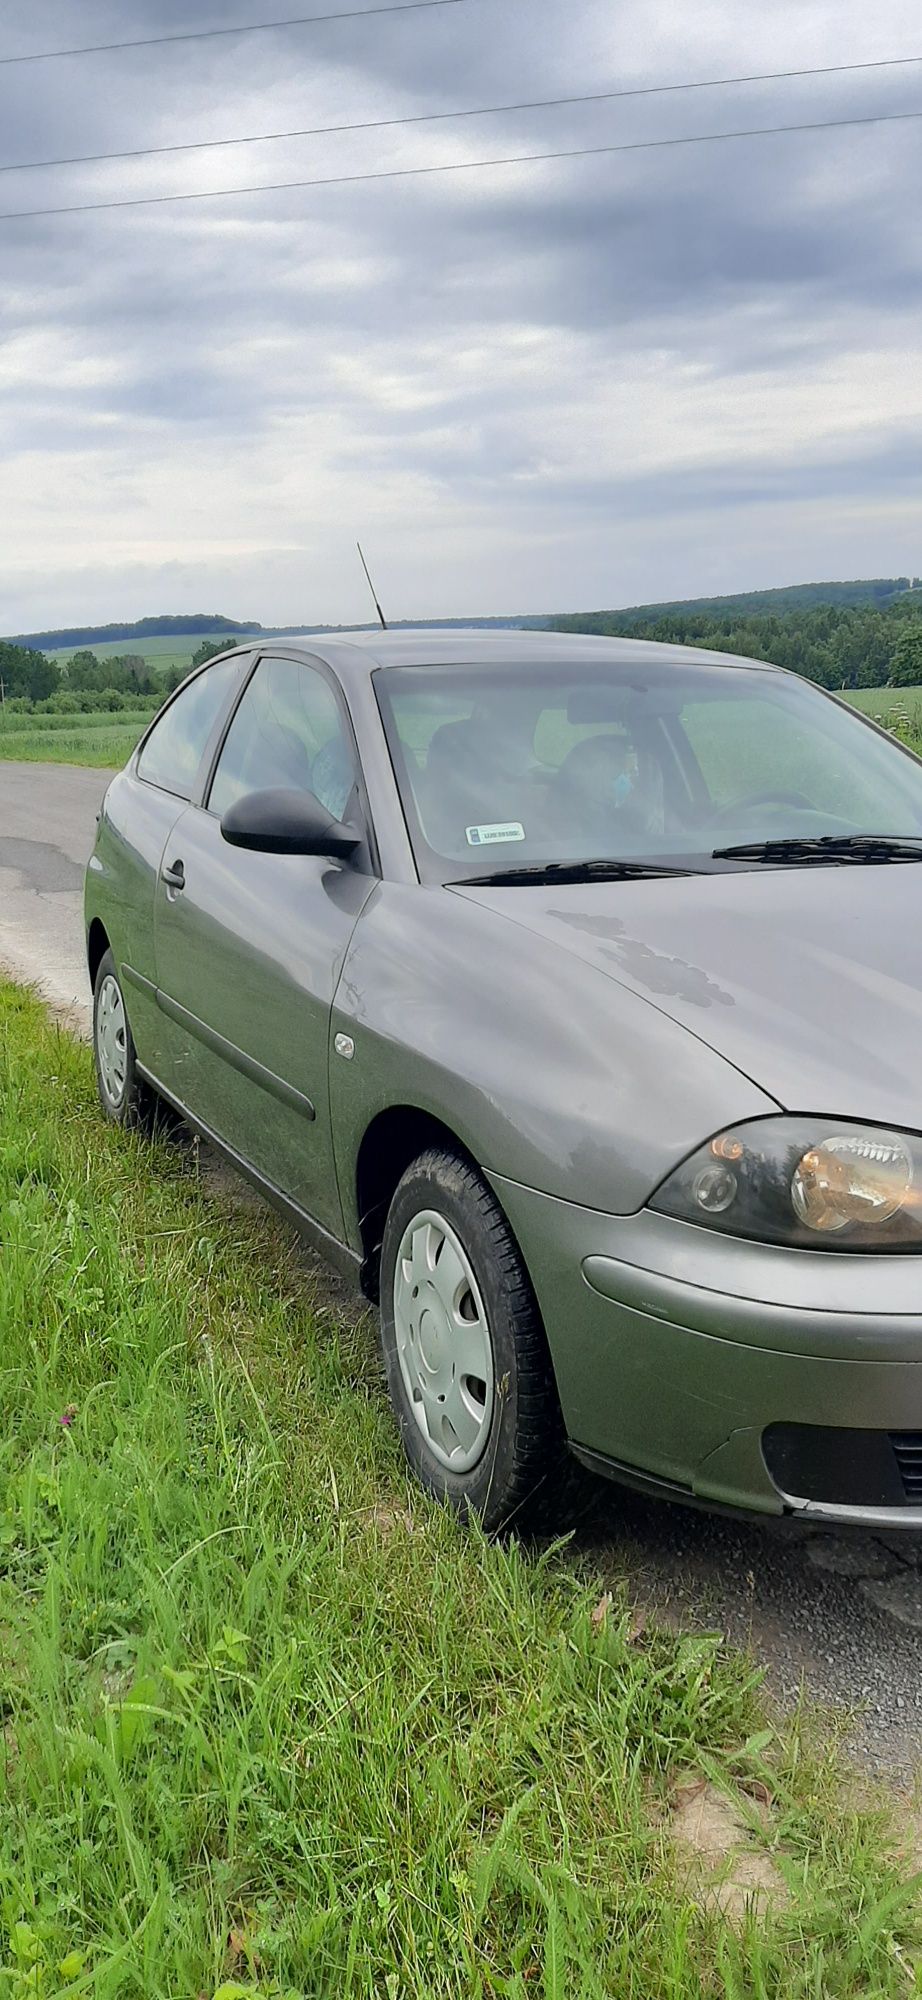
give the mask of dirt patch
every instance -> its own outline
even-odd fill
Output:
[[[396,1533],[401,1532],[412,1535],[416,1530],[416,1522],[409,1509],[385,1502],[379,1502],[367,1515],[368,1522],[384,1540],[388,1540]]]
[[[206,1191],[221,1198],[230,1198],[238,1209],[255,1213],[266,1209],[267,1204],[256,1188],[234,1169],[230,1162],[181,1126],[179,1132],[179,1143],[188,1147],[193,1167]]]
[[[677,1857],[679,1882],[703,1909],[720,1913],[734,1923],[741,1923],[750,1909],[760,1916],[785,1909],[789,1900],[788,1888],[769,1850],[770,1808],[750,1800],[746,1809],[705,1779],[683,1786],[676,1794],[668,1832]]]

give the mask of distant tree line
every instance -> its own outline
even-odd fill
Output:
[[[0,696],[4,706],[24,712],[34,708],[60,712],[85,712],[98,708],[123,708],[140,706],[162,695],[163,683],[150,663],[139,655],[130,654],[101,659],[88,650],[77,652],[65,668],[42,654],[8,641],[0,641]]]
[[[235,634],[223,639],[204,641],[189,661],[160,670],[155,662],[133,653],[100,658],[90,649],[79,649],[64,666],[38,652],[9,641],[0,641],[0,705],[12,712],[86,713],[106,710],[117,711],[157,705],[195,668],[234,646]]]
[[[554,619],[553,630],[619,636],[701,647],[765,660],[794,671],[832,690],[922,684],[922,590],[899,596],[884,604],[844,605],[821,604],[778,612],[751,614],[656,607],[645,618],[633,612],[575,614]]]
[[[0,698],[5,702],[12,700],[29,705],[43,701],[52,695],[60,684],[60,670],[40,653],[35,653],[9,641],[0,641]]]

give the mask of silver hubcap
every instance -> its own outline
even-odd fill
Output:
[[[448,1223],[434,1211],[417,1214],[405,1231],[398,1254],[394,1284],[394,1314],[399,1365],[414,1418],[429,1450],[442,1465],[457,1473],[469,1472],[483,1455],[491,1427],[494,1395],[493,1353],[486,1312],[472,1267],[462,1244]]]
[[[119,1105],[124,1095],[127,1077],[127,1025],[122,995],[115,978],[110,975],[105,978],[100,991],[96,1020],[96,1044],[100,1076],[107,1099],[114,1108]]]

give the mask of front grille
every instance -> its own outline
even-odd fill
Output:
[[[891,1441],[902,1481],[907,1502],[922,1505],[922,1432],[891,1434]]]

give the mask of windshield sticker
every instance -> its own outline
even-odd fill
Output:
[[[526,837],[524,826],[518,822],[505,822],[469,827],[465,830],[468,844],[472,847],[524,841]]]

